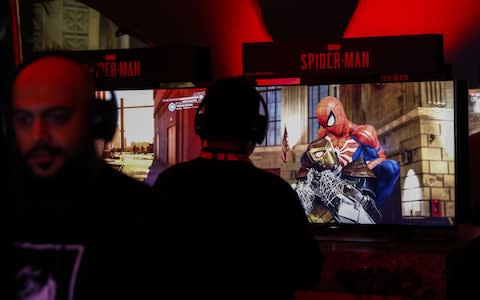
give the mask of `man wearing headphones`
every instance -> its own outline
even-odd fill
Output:
[[[12,147],[9,155],[13,200],[13,229],[15,233],[13,241],[10,278],[15,281],[21,269],[40,263],[53,276],[56,283],[56,299],[150,299],[175,287],[175,268],[178,263],[183,235],[180,228],[174,222],[172,206],[164,204],[158,205],[158,196],[150,187],[113,169],[95,154],[95,141],[99,138],[109,141],[113,135],[117,119],[111,117],[117,110],[112,104],[109,111],[94,98],[94,81],[86,67],[68,55],[51,53],[31,59],[19,68],[11,84],[10,103],[6,117],[9,121],[4,131]],[[158,274],[153,277],[146,274]]]
[[[295,290],[311,288],[318,281],[321,268],[321,254],[312,236],[306,216],[297,195],[287,182],[277,176],[255,167],[249,159],[257,143],[261,143],[266,135],[268,120],[266,104],[252,83],[243,77],[220,79],[209,88],[196,113],[195,130],[202,140],[203,147],[198,158],[172,166],[161,173],[153,185],[162,196],[181,205],[185,221],[193,224],[192,232],[194,241],[191,247],[191,253],[188,257],[190,265],[189,272],[193,276],[192,289],[198,299],[293,299]]]

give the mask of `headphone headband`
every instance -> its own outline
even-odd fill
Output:
[[[197,109],[195,117],[195,131],[203,140],[238,138],[242,138],[255,141],[256,143],[261,144],[266,136],[268,125],[268,108],[266,102],[256,89],[253,83],[244,77],[233,77],[220,80],[208,89],[205,96]],[[260,107],[264,114],[259,114]],[[234,109],[239,107],[238,111]],[[252,111],[254,106],[255,112]]]

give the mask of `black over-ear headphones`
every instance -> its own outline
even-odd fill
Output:
[[[118,105],[115,92],[113,91],[108,91],[110,95],[110,99],[95,99],[93,100],[90,118],[92,134],[94,138],[102,139],[108,142],[112,140],[115,134],[117,128],[118,116]]]
[[[195,132],[201,139],[206,140],[212,139],[237,137],[244,138],[255,141],[258,145],[262,143],[267,133],[268,127],[268,108],[266,103],[262,96],[255,90],[254,84],[239,87],[244,91],[246,97],[254,98],[258,105],[256,105],[264,110],[262,115],[257,108],[255,115],[245,116],[236,116],[235,105],[242,105],[241,100],[246,101],[250,99],[236,99],[238,103],[230,103],[231,111],[226,111],[211,113],[210,108],[215,105],[211,102],[220,101],[228,101],[229,96],[224,93],[220,92],[214,96],[211,95],[215,92],[209,93],[211,89],[208,89],[206,94],[196,111],[195,118]],[[239,78],[231,78],[224,81],[233,80],[245,80],[240,84],[248,84],[247,79]],[[238,97],[237,91],[234,87],[231,91],[231,97]],[[246,118],[239,121],[239,117],[244,117]],[[214,97],[223,99],[210,99]],[[222,116],[217,115],[221,112]],[[230,113],[231,118],[227,117]]]
[[[92,137],[98,139],[103,139],[106,141],[111,141],[116,131],[118,118],[118,106],[116,96],[113,91],[108,91],[110,96],[105,99],[98,99],[94,97],[91,102],[90,114],[89,119]],[[10,79],[6,88],[7,98],[8,104],[3,107],[1,118],[2,134],[7,137],[10,130],[9,129],[8,123],[11,122],[11,115],[9,118],[8,114],[11,113],[12,93],[14,83],[19,73],[33,63],[42,59],[50,57],[59,57],[83,66],[88,67],[88,72],[92,72],[92,83],[93,81],[94,67],[83,62],[72,52],[63,51],[61,52],[44,52],[36,54],[21,63],[15,70]]]

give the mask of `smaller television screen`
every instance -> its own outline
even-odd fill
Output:
[[[205,88],[179,88],[177,89],[120,90],[114,91],[118,104],[118,120],[117,129],[112,141],[105,144],[101,142],[98,146],[99,152],[103,152],[103,157],[111,166],[127,175],[152,186],[159,173],[169,166],[178,162],[192,159],[200,152],[200,140],[194,133],[192,122],[195,112],[205,93]],[[100,98],[108,93],[98,91],[96,95]]]
[[[154,160],[153,149],[154,122],[153,113],[154,106],[153,95],[153,90],[118,90],[113,92],[116,98],[118,107],[118,120],[116,132],[112,140],[107,143],[100,142],[99,146],[99,151],[103,152],[103,158],[114,168],[138,180],[143,181],[148,177],[150,169]],[[101,91],[96,93],[98,98],[109,97],[109,93]]]

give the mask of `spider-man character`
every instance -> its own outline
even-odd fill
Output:
[[[361,157],[366,164],[368,168],[374,172],[376,178],[375,201],[377,207],[381,207],[386,199],[390,196],[399,177],[399,165],[396,161],[388,159],[377,137],[376,131],[374,127],[370,125],[357,125],[347,119],[345,112],[341,103],[338,99],[332,96],[328,96],[321,99],[317,106],[316,115],[321,127],[318,132],[318,139],[329,138],[334,147],[340,162],[342,168]]]

